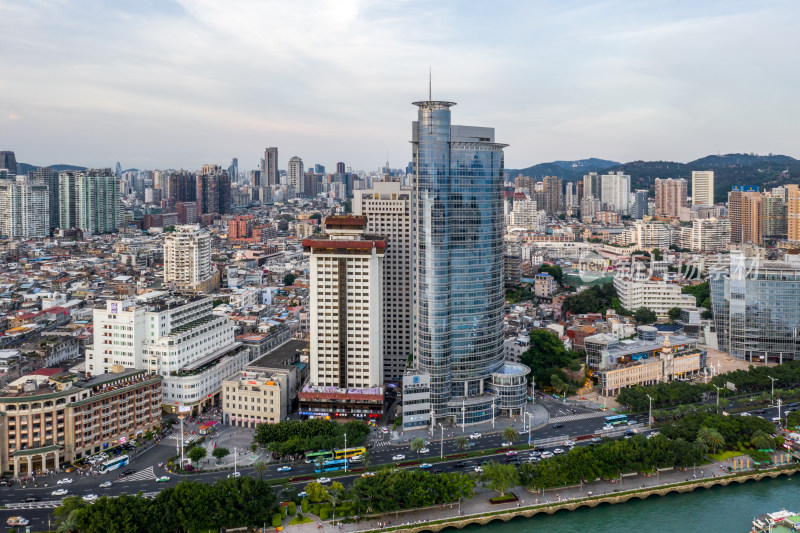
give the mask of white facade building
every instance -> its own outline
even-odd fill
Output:
[[[163,376],[163,401],[167,410],[178,411],[182,408],[193,409],[216,400],[223,379],[242,369],[248,361],[249,351],[235,340],[233,323],[226,317],[212,315],[212,298],[175,296],[162,292],[146,294],[131,300],[108,301],[105,308],[94,309],[94,345],[86,350],[86,369],[88,374],[97,375],[109,372],[116,366],[148,370]]]
[[[411,190],[401,188],[400,183],[391,181],[375,181],[372,188],[356,192],[353,201],[353,214],[366,217],[366,232],[375,235],[386,235],[390,244],[387,248],[383,262],[383,358],[384,380],[400,381],[404,373],[409,355],[412,351],[412,289],[411,266],[412,261],[411,246]]]
[[[680,246],[698,252],[718,252],[726,250],[730,239],[730,221],[727,217],[718,219],[712,218],[713,219],[694,220],[691,227],[681,227]]]
[[[662,280],[638,273],[632,275],[628,273],[620,273],[615,276],[614,285],[622,306],[632,312],[642,307],[650,309],[659,317],[666,317],[670,309],[675,307],[683,309],[696,307],[696,301],[694,296],[682,294],[680,286]]]
[[[606,204],[606,209],[614,211],[623,215],[629,214],[631,190],[630,185],[630,176],[619,171],[614,173],[601,175],[601,194],[600,199],[602,203]]]
[[[515,200],[513,206],[510,216],[510,226],[516,228],[522,228],[540,231],[544,229],[544,225],[546,221],[546,215],[544,211],[537,209],[537,204],[536,200],[527,199],[523,200]]]
[[[709,206],[714,205],[714,171],[692,171],[692,206],[698,205]]]
[[[166,234],[164,244],[164,281],[166,285],[174,284],[174,288],[182,290],[195,291],[208,290],[208,285],[214,276],[211,261],[211,238],[208,232],[201,230],[199,226],[193,225],[176,226],[175,231]]]
[[[29,238],[30,237],[45,237],[49,235],[49,188],[44,182],[33,181],[21,176],[15,180],[9,179],[0,179],[0,236]]]
[[[316,387],[335,387],[341,389],[365,389],[380,386],[383,382],[383,263],[386,241],[383,237],[364,235],[366,220],[362,217],[342,215],[327,217],[324,222],[325,237],[303,239],[303,246],[309,262],[311,325],[310,382]]]

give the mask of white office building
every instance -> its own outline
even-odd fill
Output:
[[[400,381],[404,373],[408,358],[412,351],[412,289],[411,266],[412,261],[411,246],[411,190],[401,188],[400,182],[388,181],[374,181],[372,189],[356,191],[353,200],[353,214],[366,217],[365,233],[386,236],[389,243],[383,261],[383,358],[384,380],[389,381]]]
[[[153,292],[128,300],[109,300],[104,308],[94,309],[94,344],[86,350],[86,372],[93,376],[110,372],[116,367],[142,369],[163,375],[163,400],[165,409],[172,412],[195,411],[210,403],[218,404],[222,380],[242,369],[249,359],[249,350],[234,339],[234,325],[227,317],[212,315],[212,298],[177,296],[162,292]]]
[[[632,312],[642,307],[650,309],[659,317],[667,317],[669,310],[676,307],[682,309],[696,307],[696,301],[694,296],[682,294],[680,285],[676,285],[655,277],[651,277],[644,273],[621,272],[614,277],[614,285],[622,306]]]
[[[543,230],[546,222],[546,213],[542,210],[537,209],[537,203],[536,201],[526,197],[526,199],[515,200],[513,206],[510,216],[510,226],[514,228],[523,228],[538,231]]]

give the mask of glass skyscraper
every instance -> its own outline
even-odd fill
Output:
[[[504,287],[503,282],[504,227],[503,204],[503,148],[508,145],[494,143],[494,128],[451,125],[451,102],[423,101],[414,103],[418,108],[418,120],[413,123],[412,136],[414,175],[412,209],[413,247],[413,302],[414,352],[419,370],[429,374],[431,381],[431,408],[434,418],[452,417],[456,423],[474,423],[490,419],[499,402],[492,392],[492,375],[515,373],[514,369],[504,367],[503,328]]]
[[[710,270],[710,292],[719,349],[735,357],[755,363],[762,362],[784,362],[790,359],[800,359],[800,260],[795,256],[786,256],[791,261],[765,261],[732,253],[730,267]]]

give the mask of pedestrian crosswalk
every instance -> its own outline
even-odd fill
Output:
[[[549,422],[551,423],[566,422],[586,419],[593,418],[597,418],[606,416],[606,412],[591,412],[587,413],[584,413],[572,415],[556,417],[550,419]]]
[[[375,447],[380,447],[392,445],[390,441],[379,441],[375,443]]]
[[[126,481],[142,481],[155,480],[156,477],[153,466],[151,466],[143,470],[135,473],[123,479]]]

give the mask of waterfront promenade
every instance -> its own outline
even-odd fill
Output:
[[[560,509],[574,509],[585,504],[593,507],[603,502],[621,503],[629,499],[676,491],[681,492],[748,479],[759,479],[765,476],[779,475],[780,469],[747,469],[729,473],[728,468],[733,466],[733,458],[685,470],[668,470],[649,475],[636,474],[623,476],[611,481],[597,481],[578,486],[567,487],[532,493],[521,487],[516,487],[510,491],[517,495],[519,501],[493,506],[488,500],[497,494],[478,486],[474,498],[456,503],[422,509],[393,512],[370,517],[357,523],[320,522],[317,518],[314,523],[289,527],[294,531],[306,533],[323,531],[358,532],[399,529],[412,532],[435,531],[452,526],[460,528],[471,523],[486,523],[499,517],[484,517],[486,513],[503,513],[505,519],[515,516],[531,516],[541,513],[551,514]],[[800,467],[794,464],[783,467],[795,471]]]

